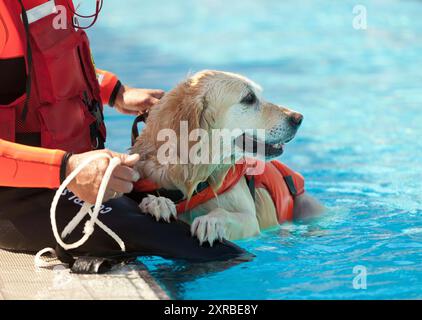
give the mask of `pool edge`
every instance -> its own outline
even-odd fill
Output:
[[[0,300],[88,300],[169,300],[170,298],[163,289],[150,274],[145,265],[139,262],[114,266],[110,272],[100,275],[83,275],[73,274],[63,265],[57,262],[46,268],[35,268],[34,263],[34,256],[29,254],[15,253],[0,249]]]

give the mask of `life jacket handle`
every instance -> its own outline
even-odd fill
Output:
[[[136,117],[132,125],[131,142],[131,146],[133,147],[136,142],[136,140],[139,136],[139,134],[138,123],[143,122],[145,123],[149,113],[145,112]]]

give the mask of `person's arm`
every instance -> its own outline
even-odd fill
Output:
[[[124,114],[137,115],[146,111],[157,103],[164,96],[164,91],[157,89],[150,89],[132,88],[128,86],[122,85],[115,74],[97,68],[96,71],[98,81],[100,85],[100,92],[102,103],[116,108],[117,111]]]
[[[130,155],[115,153],[108,150],[99,150],[73,155],[60,150],[54,150],[23,145],[14,143],[0,139],[0,186],[24,188],[46,188],[55,189],[59,187],[61,182],[84,161],[93,156],[99,153],[105,153],[112,157],[119,157],[122,163],[114,169],[104,197],[104,201],[131,192],[133,187],[133,183],[139,180],[139,173],[132,168],[139,160],[139,155]],[[92,161],[83,169],[69,185],[68,189],[81,199],[91,203],[95,202],[100,185],[108,166],[109,161],[105,158]]]
[[[11,142],[0,139],[0,186],[15,187],[51,188],[52,189],[56,188],[60,185],[61,165],[66,152],[59,150],[53,150],[42,148],[32,147]]]

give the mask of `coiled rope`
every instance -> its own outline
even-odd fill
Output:
[[[113,231],[101,222],[98,217],[106,190],[108,184],[114,169],[121,164],[121,159],[117,157],[112,157],[106,153],[100,153],[92,156],[85,160],[75,168],[73,172],[65,179],[56,192],[50,207],[50,219],[54,236],[57,242],[63,249],[68,250],[75,249],[83,245],[90,237],[93,234],[95,225],[96,224],[113,239],[114,239],[124,253],[125,251],[125,245],[122,239]],[[60,235],[58,230],[56,218],[56,211],[59,199],[65,189],[78,174],[88,165],[92,162],[101,158],[105,158],[109,159],[109,164],[106,170],[100,185],[95,203],[94,205],[90,203],[85,202],[79,211],[71,221],[69,222]],[[88,213],[91,217],[85,224],[83,232],[84,234],[79,240],[69,244],[64,242],[63,239],[67,236],[72,233],[82,220]],[[55,249],[50,248],[45,248],[37,253],[35,257],[35,265],[38,267],[43,267],[47,265],[40,259],[44,254],[49,253],[56,255]],[[93,211],[91,208],[94,206]]]

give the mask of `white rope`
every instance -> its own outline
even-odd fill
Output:
[[[56,255],[56,253],[54,249],[49,247],[41,250],[35,255],[34,259],[34,263],[36,267],[41,268],[48,267],[51,265],[47,262],[44,262],[41,257],[47,253],[49,253],[54,256]]]
[[[114,232],[100,221],[98,217],[104,197],[105,192],[113,171],[117,166],[121,164],[121,160],[117,157],[113,158],[109,155],[105,153],[100,153],[92,156],[85,160],[80,164],[77,167],[64,181],[56,192],[51,205],[50,212],[50,219],[54,236],[58,244],[65,250],[75,249],[81,246],[87,241],[94,231],[95,223],[112,238],[117,242],[122,251],[125,251],[125,245],[122,239]],[[109,159],[109,164],[106,170],[99,188],[93,211],[91,209],[93,204],[85,202],[79,211],[64,229],[60,237],[56,220],[56,213],[57,205],[61,195],[73,179],[88,165],[93,161],[100,159],[101,158],[105,158]],[[73,232],[73,231],[87,214],[89,214],[91,218],[85,223],[84,234],[79,240],[69,244],[66,243],[61,239]],[[45,248],[37,253],[35,260],[36,266],[43,266],[41,256],[48,252],[54,252],[54,250],[50,248]]]

